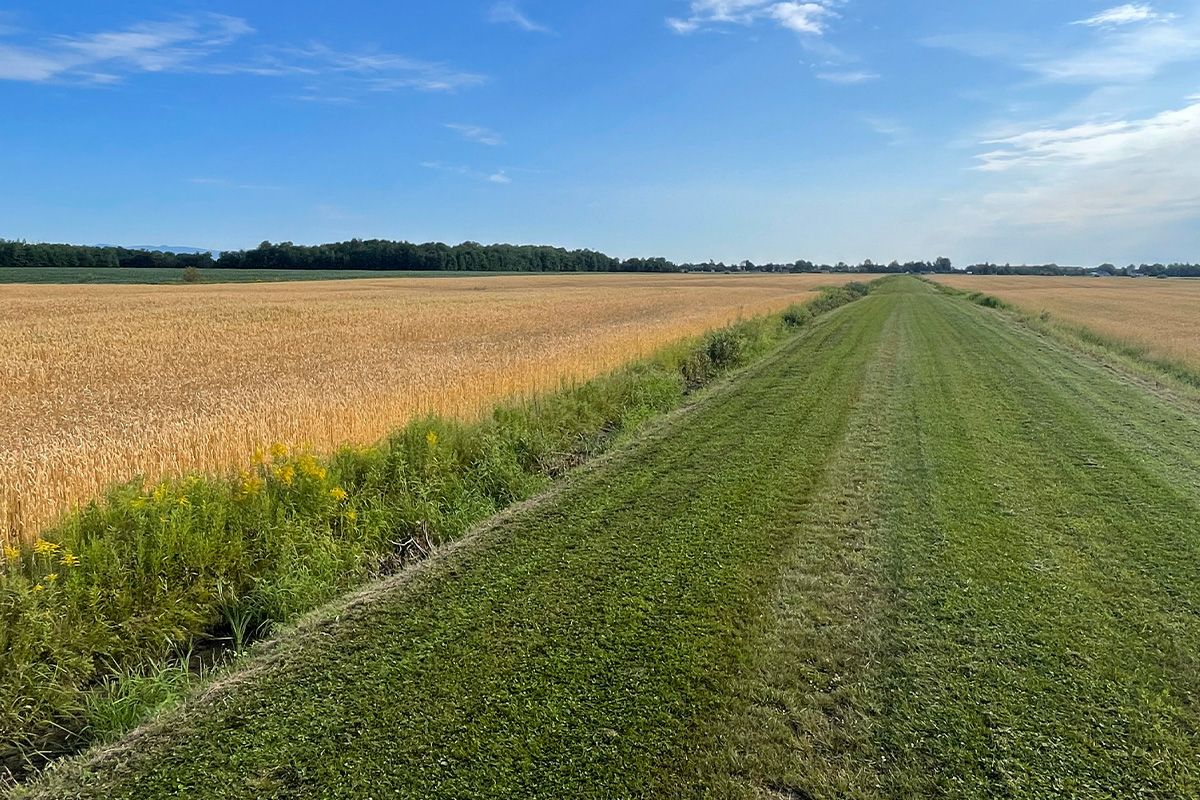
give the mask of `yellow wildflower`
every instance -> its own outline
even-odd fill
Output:
[[[22,555],[21,550],[13,546],[9,545],[4,547],[4,553],[6,561],[11,564],[14,564],[20,561]]]
[[[47,541],[43,539],[39,539],[34,545],[34,550],[37,555],[46,556],[52,556],[60,549],[60,545]]]
[[[39,583],[34,586],[32,591],[36,593],[44,591],[44,587],[43,585]]]
[[[336,487],[329,491],[330,497],[336,501],[339,502],[345,501],[348,495],[346,491],[340,487]]]
[[[285,486],[291,486],[295,478],[295,470],[293,466],[289,465],[274,468],[273,472],[277,480]]]
[[[46,583],[51,584],[55,584],[58,578],[58,573],[51,573],[47,575],[46,574],[45,579]]]
[[[263,481],[257,476],[251,475],[247,473],[243,473],[240,489],[242,494],[246,496],[254,496],[258,494],[263,487]]]
[[[348,510],[345,515],[346,519],[351,522],[355,522],[358,516],[355,510]]]
[[[77,567],[80,563],[80,559],[69,551],[64,551],[59,562],[64,566],[69,567]]]
[[[326,478],[327,471],[318,464],[315,458],[312,455],[306,454],[298,460],[298,464],[302,473],[307,477],[322,481]]]
[[[185,496],[184,497],[180,497],[178,501],[178,505],[184,507],[190,507],[191,505],[190,499]]]
[[[143,497],[137,497],[132,500],[130,504],[133,509],[138,510],[142,509],[146,504],[146,499]]]
[[[281,443],[276,443],[271,446],[270,451],[272,458],[279,459],[286,457],[288,453],[288,448]]]
[[[432,430],[428,432],[426,439],[428,445],[432,448],[436,447],[439,441],[438,434]]]
[[[160,503],[166,498],[168,492],[165,485],[160,485],[153,491],[153,498],[155,502]]]
[[[253,459],[254,463],[259,464],[263,463],[266,459],[266,455],[262,448],[257,448],[254,452]]]

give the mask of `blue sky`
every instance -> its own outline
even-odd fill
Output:
[[[398,2],[275,0],[103,3],[61,0],[0,6],[0,237],[42,241],[247,247],[264,240],[313,243],[351,238],[542,243],[685,260],[889,260],[948,255],[960,264],[980,260],[1065,263],[1200,260],[1200,1],[1018,0],[991,2],[848,0],[561,0]]]

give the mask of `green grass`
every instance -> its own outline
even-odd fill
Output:
[[[1194,797],[1200,787],[1200,415],[1192,402],[1158,392],[1004,316],[901,277],[862,301],[825,316],[775,354],[572,478],[551,495],[509,514],[433,560],[317,613],[182,707],[167,712],[128,741],[69,764],[16,796],[65,798],[436,797],[1027,798]]]
[[[240,652],[246,643],[375,576],[388,573],[455,538],[496,512],[545,488],[548,483],[632,434],[732,368],[759,357],[820,314],[857,298],[865,285],[826,290],[808,309],[747,321],[668,348],[649,360],[530,402],[498,408],[490,418],[473,424],[433,418],[416,421],[375,446],[347,449],[327,459],[275,450],[240,475],[187,477],[147,488],[138,481],[117,488],[20,549],[6,548],[0,566],[0,766],[19,771],[119,729],[102,717],[136,723],[138,707],[149,713],[165,703],[139,686],[172,690],[161,665],[185,652],[218,644]]]

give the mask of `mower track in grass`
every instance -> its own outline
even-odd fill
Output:
[[[254,665],[114,747],[61,767],[19,796],[66,798],[444,798],[499,797],[592,798],[1190,797],[1200,795],[1200,415],[1190,400],[1159,394],[993,312],[900,277],[867,298],[820,319],[809,331],[614,456],[580,473],[550,499],[522,509],[415,572],[307,625]]]

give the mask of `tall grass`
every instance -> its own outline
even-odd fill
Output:
[[[371,447],[344,448],[325,460],[277,444],[245,470],[220,477],[192,476],[147,487],[138,482],[118,486],[28,544],[8,544],[0,577],[0,760],[13,770],[129,726],[188,685],[187,670],[162,666],[192,661],[182,654],[222,643],[237,648],[358,584],[423,556],[513,502],[532,496],[561,474],[601,452],[654,417],[679,405],[686,394],[764,353],[814,316],[861,297],[867,287],[856,285],[826,291],[811,306],[748,321],[662,350],[651,358],[586,383],[535,400],[501,406],[483,421],[465,422],[433,416],[415,421]]]

